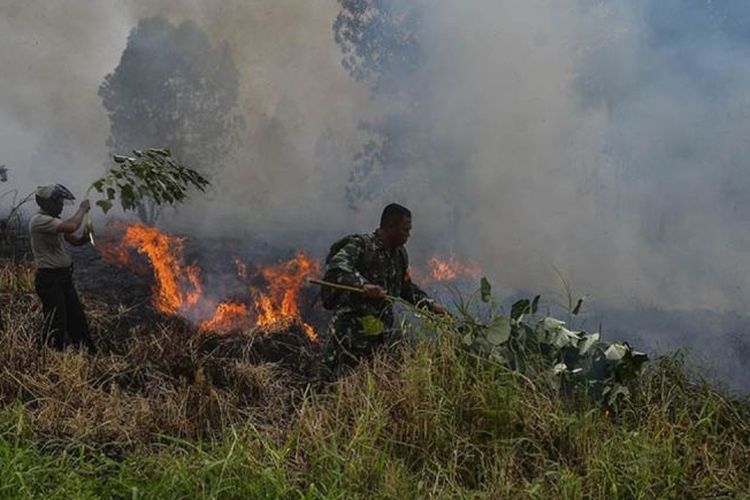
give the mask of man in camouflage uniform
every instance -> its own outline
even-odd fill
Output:
[[[333,374],[341,369],[355,365],[361,358],[369,356],[379,348],[391,346],[399,341],[398,332],[393,329],[394,315],[392,302],[387,296],[400,298],[414,305],[428,309],[437,314],[447,314],[446,310],[410,280],[408,256],[404,245],[408,239],[412,225],[410,210],[398,204],[390,204],[383,210],[379,228],[372,233],[347,236],[334,244],[326,260],[325,280],[363,289],[361,293],[337,290],[329,288],[322,291],[323,306],[334,311],[330,338],[324,354],[324,362]]]

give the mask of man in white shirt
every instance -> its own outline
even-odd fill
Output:
[[[90,240],[86,231],[80,236],[73,235],[81,227],[85,215],[90,209],[89,200],[84,200],[75,214],[66,220],[60,218],[65,202],[75,200],[71,192],[60,184],[39,187],[36,192],[36,201],[40,208],[39,212],[32,217],[29,224],[32,250],[36,267],[35,289],[42,303],[45,320],[45,330],[42,341],[54,349],[61,350],[71,342],[76,346],[85,345],[90,353],[95,353],[95,347],[90,337],[86,317],[72,280],[72,259],[67,245],[80,246]]]

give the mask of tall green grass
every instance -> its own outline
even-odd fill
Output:
[[[465,354],[449,337],[435,343],[424,343],[367,363],[325,391],[305,393],[293,418],[278,425],[249,422],[227,426],[217,437],[200,441],[163,436],[153,445],[116,457],[104,453],[106,447],[41,441],[33,432],[25,405],[8,405],[0,416],[0,495],[4,498],[487,498],[750,498],[750,411],[747,402],[732,401],[706,384],[692,382],[679,355],[656,360],[645,372],[637,395],[614,418],[583,398],[560,397],[542,378],[520,378],[513,373]]]

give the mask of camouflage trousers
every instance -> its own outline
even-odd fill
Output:
[[[329,339],[324,349],[323,356],[323,362],[331,377],[336,378],[357,365],[362,361],[371,358],[377,351],[385,349],[392,349],[401,343],[402,339],[401,331],[388,326],[378,335],[366,334],[360,317],[351,315],[342,315],[334,318],[331,325]]]

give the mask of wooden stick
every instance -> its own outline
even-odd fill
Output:
[[[308,283],[331,288],[358,293],[364,293],[364,289],[362,288],[352,286],[343,284],[326,281],[312,278],[308,278]],[[401,298],[385,294],[385,299],[393,301],[406,302]]]
[[[365,293],[362,288],[311,278],[307,278],[308,283],[330,288],[357,293]],[[385,299],[394,302],[398,302],[404,305],[414,313],[418,315],[424,315],[433,318],[433,319],[438,317],[436,314],[428,310],[417,308],[416,306],[401,298],[389,295],[385,295]]]
[[[364,293],[364,290],[361,288],[343,284],[331,282],[326,281],[312,278],[308,278],[308,283],[330,288],[331,288],[358,293]]]

